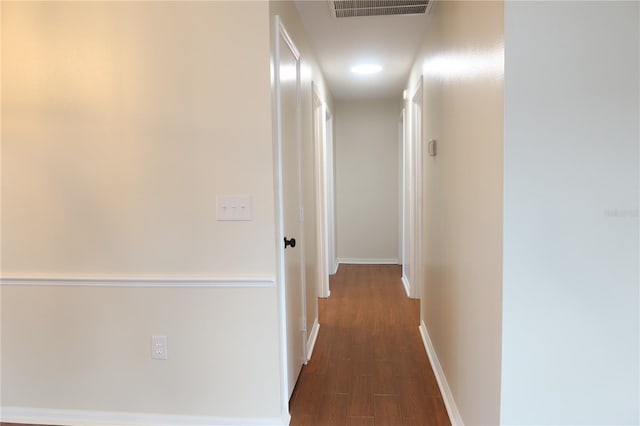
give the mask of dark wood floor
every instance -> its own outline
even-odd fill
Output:
[[[401,282],[401,268],[394,265],[341,265],[337,274],[330,279],[331,298],[319,300],[320,331],[311,361],[303,368],[290,402],[291,425],[320,426],[362,426],[391,426],[450,425],[442,398],[418,331],[419,319],[419,301],[408,299]]]

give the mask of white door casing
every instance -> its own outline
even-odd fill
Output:
[[[410,239],[409,232],[409,210],[410,212],[409,195],[410,190],[409,179],[410,172],[409,153],[410,150],[406,124],[407,118],[406,108],[403,108],[402,113],[402,166],[401,170],[402,178],[402,207],[401,211],[402,219],[402,255],[401,259],[402,263],[402,280],[408,296],[409,292],[409,285],[408,281],[410,273],[409,244]]]
[[[398,213],[398,263],[403,266],[404,263],[404,183],[404,174],[403,170],[404,160],[404,118],[405,110],[404,106],[399,117],[398,126],[398,207],[399,205]]]
[[[331,112],[325,103],[325,110],[326,114],[325,125],[326,156],[327,208],[328,251],[329,273],[331,275],[335,274],[338,268],[337,255],[336,219],[335,206],[335,153],[333,135],[333,120]]]
[[[417,85],[411,93],[410,102],[408,102],[408,111],[403,109],[404,136],[403,153],[402,157],[403,161],[403,199],[402,204],[403,214],[402,233],[403,237],[402,252],[402,262],[403,266],[402,279],[407,295],[412,298],[421,298],[423,275],[422,242],[423,238],[422,231],[422,165],[422,82],[421,78]]]
[[[421,297],[424,278],[424,261],[422,257],[423,245],[423,157],[422,116],[422,77],[412,93],[411,110],[411,128],[412,162],[412,209],[411,213],[412,219],[411,245],[412,249],[411,253],[413,266],[410,281],[410,297],[419,299]]]
[[[327,176],[328,170],[327,166],[326,131],[326,117],[325,106],[317,93],[315,84],[312,85],[313,108],[314,154],[315,152],[315,177],[317,232],[318,274],[318,297],[324,298],[329,297],[329,259],[328,246],[329,238],[327,207],[328,203]]]

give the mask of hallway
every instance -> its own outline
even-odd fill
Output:
[[[394,265],[342,265],[331,279],[331,297],[319,300],[320,331],[311,361],[304,366],[290,402],[291,425],[322,426],[388,425],[393,426],[450,425],[447,413],[418,331],[419,315],[419,301],[407,298],[401,282],[401,267]]]

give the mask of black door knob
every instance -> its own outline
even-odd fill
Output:
[[[290,247],[294,248],[296,246],[296,242],[295,238],[287,239],[285,236],[284,239],[284,245],[285,249],[290,246]]]

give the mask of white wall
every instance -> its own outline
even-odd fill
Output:
[[[273,221],[273,192],[270,136],[263,133],[270,130],[269,73],[257,73],[255,69],[268,69],[268,19],[265,7],[258,2],[236,5],[224,1],[214,5],[6,4],[3,15],[3,142],[3,236],[3,273],[118,273],[123,274],[274,273]],[[253,194],[254,221],[234,224],[214,221],[216,194]],[[253,30],[240,34],[227,18],[246,13],[241,25]]]
[[[39,286],[2,285],[2,402],[5,419],[11,407],[204,416],[209,425],[239,418],[281,420],[280,371],[275,271],[274,206],[269,67],[269,5],[261,2],[159,3],[64,3],[2,2],[2,277],[36,277]],[[252,194],[253,222],[215,222],[215,197],[219,194]],[[54,278],[115,276],[119,287],[100,287],[82,280],[79,287],[55,286]],[[169,361],[150,360],[150,336],[154,333],[169,335]],[[170,288],[132,288],[125,285],[146,276],[176,279]],[[230,288],[183,288],[185,280],[204,277],[206,286],[221,283]],[[226,279],[244,275],[251,285],[262,280],[266,288],[245,288]]]
[[[508,2],[505,7],[506,70],[505,85],[504,326],[501,422],[507,424],[639,424],[639,344],[638,287],[639,277],[638,222],[640,81],[640,5],[636,2]]]
[[[273,329],[277,323],[275,291],[271,288],[259,289],[157,288],[59,287],[45,286],[4,286],[2,290],[2,420],[11,420],[16,407],[27,408],[35,424],[72,424],[70,420],[49,423],[54,410],[98,411],[123,415],[138,413],[190,416],[208,418],[208,424],[218,424],[217,417],[226,420],[260,418],[280,418],[277,335]],[[151,361],[150,356],[150,336],[155,333],[168,335],[168,361]],[[109,416],[101,415],[97,419],[113,424]],[[170,419],[164,419],[161,424],[170,424]]]
[[[421,302],[422,329],[429,337],[450,391],[448,396],[454,419],[468,425],[497,425],[500,419],[502,248],[502,194],[503,100],[503,5],[499,2],[436,2],[426,31],[424,44],[417,57],[407,88],[414,89],[423,74],[423,144],[430,139],[437,139],[437,157],[424,156],[423,185],[424,218],[423,223],[423,239],[424,285]]]
[[[357,261],[397,263],[399,254],[398,249],[398,184],[399,178],[398,161],[397,118],[401,108],[400,102],[391,100],[365,102],[336,102],[334,119],[335,133],[335,144],[337,253],[338,259],[343,262]]]

